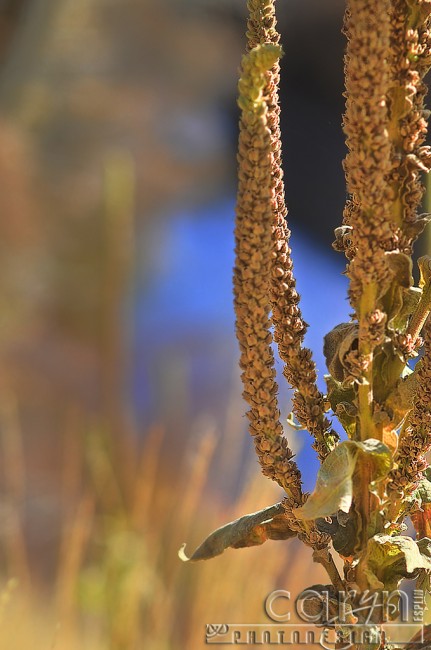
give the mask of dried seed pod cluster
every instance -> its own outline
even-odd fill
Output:
[[[284,363],[284,375],[294,391],[293,400],[293,411],[300,425],[314,437],[314,447],[318,453],[319,459],[323,460],[334,447],[338,439],[338,434],[331,428],[331,424],[325,414],[324,397],[317,387],[317,372],[311,351],[303,346],[303,342],[307,327],[301,313],[294,275],[289,243],[290,233],[286,220],[287,212],[281,162],[280,110],[278,92],[280,71],[278,59],[270,70],[266,71],[264,93],[267,105],[267,121],[271,134],[271,148],[272,158],[270,179],[272,191],[272,208],[273,212],[272,237],[273,242],[270,293],[274,339],[277,344],[280,357]],[[249,14],[247,36],[249,49],[268,43],[278,44],[281,36],[277,33],[274,1],[248,0]]]
[[[239,175],[235,238],[236,242],[236,264],[234,274],[234,288],[237,337],[240,345],[240,364],[244,389],[244,397],[251,407],[247,414],[250,421],[250,429],[264,474],[277,481],[291,495],[300,500],[300,474],[283,434],[277,397],[278,388],[275,379],[274,359],[271,347],[269,287],[272,243],[271,235],[273,190],[271,180],[272,159],[271,133],[267,123],[268,110],[263,93],[265,85],[265,74],[280,56],[281,50],[278,45],[269,44],[255,47],[243,60],[242,74],[239,84],[239,102],[241,113],[238,159]]]

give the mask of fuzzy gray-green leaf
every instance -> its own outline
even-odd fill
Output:
[[[403,578],[412,578],[421,571],[429,571],[431,567],[431,560],[421,551],[421,547],[412,539],[406,536],[392,536],[379,534],[369,540],[366,553],[360,564],[360,568],[367,578],[371,589],[378,589],[395,590]]]
[[[351,506],[354,494],[354,481],[355,473],[361,474],[361,468],[366,464],[370,465],[368,474],[371,480],[371,484],[385,477],[391,469],[392,461],[391,453],[388,447],[378,440],[370,439],[362,442],[352,441],[345,441],[340,444],[327,456],[319,470],[314,491],[303,506],[295,510],[296,517],[305,520],[311,520],[332,515],[339,510],[348,513]]]
[[[285,540],[296,536],[296,532],[290,528],[282,504],[278,503],[257,512],[243,516],[217,529],[207,537],[204,541],[194,552],[189,559],[185,554],[183,545],[178,554],[183,561],[195,561],[209,559],[223,553],[227,547],[238,548],[260,545],[268,539],[279,540]]]

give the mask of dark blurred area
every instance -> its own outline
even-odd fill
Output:
[[[204,567],[180,565],[176,552],[185,539],[192,544],[228,519],[277,501],[281,494],[260,475],[247,434],[237,360],[231,288],[237,137],[236,84],[245,41],[246,1],[231,0],[0,0],[0,255],[3,263],[0,278],[0,574],[10,614],[4,623],[0,606],[0,648],[46,648],[143,648],[203,648],[203,624],[227,616],[239,620],[262,616],[262,597],[277,585],[302,588],[303,575],[317,572],[307,551],[284,545],[230,553]],[[345,194],[342,166],[343,49],[341,0],[278,2],[283,49],[281,95],[285,176],[294,261],[310,339],[323,380],[322,336],[348,315],[343,257],[331,250],[334,228],[341,223]],[[317,466],[307,433],[287,430],[297,451],[307,488],[313,485]],[[285,417],[289,411],[289,389],[280,377],[280,400]],[[255,594],[247,603],[238,598],[238,591]],[[28,621],[18,633],[16,621]],[[249,569],[259,563],[260,576]]]

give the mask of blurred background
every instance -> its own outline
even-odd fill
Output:
[[[205,646],[205,624],[221,622],[267,623],[262,603],[268,593],[278,587],[295,593],[326,578],[311,560],[311,552],[291,542],[270,542],[262,547],[233,551],[204,564],[183,565],[176,554],[183,541],[190,552],[214,527],[280,500],[280,490],[261,475],[247,433],[238,368],[231,289],[237,134],[236,83],[245,40],[246,1],[232,0],[0,0],[0,254],[0,649],[197,649]],[[323,388],[323,334],[348,317],[343,258],[332,251],[333,229],[341,222],[345,193],[341,161],[345,153],[341,128],[343,77],[342,0],[294,0],[279,3],[279,23],[284,50],[281,96],[285,173],[294,260],[304,316],[311,328],[307,342],[314,351]],[[313,488],[317,465],[307,432],[289,432],[307,489]],[[281,377],[279,394],[284,418],[289,412],[289,390]]]

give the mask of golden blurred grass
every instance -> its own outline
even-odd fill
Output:
[[[204,647],[205,624],[217,622],[267,623],[263,609],[264,598],[273,588],[284,587],[296,594],[309,583],[312,571],[318,577],[319,569],[312,566],[311,553],[290,542],[271,542],[261,547],[237,551],[231,550],[209,562],[194,564],[182,564],[176,554],[183,540],[195,545],[214,528],[240,515],[274,502],[279,496],[275,488],[255,470],[234,507],[222,503],[212,495],[206,480],[215,450],[215,437],[210,430],[199,441],[197,448],[186,450],[183,457],[173,462],[166,454],[162,428],[153,427],[140,448],[125,439],[127,467],[122,467],[108,431],[91,421],[77,433],[63,460],[60,525],[62,532],[57,557],[52,557],[53,572],[50,580],[41,581],[33,565],[37,560],[25,540],[26,523],[18,508],[14,508],[20,493],[26,490],[25,461],[22,455],[19,427],[5,427],[5,408],[14,409],[3,400],[1,438],[5,464],[9,470],[2,500],[10,506],[9,536],[3,537],[4,571],[0,601],[0,649],[125,649],[152,648],[156,650]]]
[[[221,434],[209,423],[188,440],[176,438],[160,424],[138,434],[129,421],[123,383],[129,361],[124,342],[122,299],[127,293],[134,263],[133,236],[134,169],[127,152],[113,152],[106,160],[102,217],[99,224],[103,246],[95,257],[89,247],[93,274],[100,276],[100,298],[86,318],[94,324],[98,367],[96,397],[84,401],[77,390],[66,390],[68,374],[76,373],[78,389],[87,394],[86,354],[76,355],[79,346],[71,345],[71,355],[59,355],[52,325],[42,343],[23,327],[22,339],[31,353],[1,356],[0,404],[0,650],[198,650],[205,646],[205,624],[223,622],[266,623],[263,605],[266,595],[275,588],[288,588],[294,595],[313,582],[323,581],[322,569],[312,564],[311,551],[290,542],[269,542],[262,547],[226,552],[222,556],[201,564],[182,564],[177,552],[184,541],[190,548],[200,543],[210,531],[235,518],[280,500],[280,489],[261,475],[256,461],[247,469],[240,496],[233,503],[216,492],[218,484],[235,485],[242,452],[240,440],[235,431],[236,414],[243,414],[243,402],[233,395]],[[82,311],[75,306],[75,293],[59,282],[61,297],[67,304],[67,336],[59,342],[79,340]],[[2,334],[2,350],[9,350],[13,328]],[[64,263],[63,273],[66,280],[75,279],[73,266]],[[87,287],[80,281],[76,289],[85,296]],[[61,359],[57,368],[49,365],[56,355]],[[69,313],[79,316],[77,326]]]

